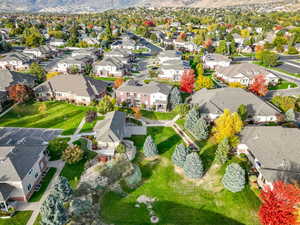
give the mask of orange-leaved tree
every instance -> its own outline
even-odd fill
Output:
[[[195,78],[194,70],[190,69],[186,70],[185,70],[181,78],[180,85],[180,90],[184,92],[191,93],[192,93],[194,88]]]
[[[258,95],[259,96],[265,96],[268,92],[268,88],[266,80],[265,75],[261,74],[259,74],[254,77],[252,84],[250,84],[249,89],[252,92]]]

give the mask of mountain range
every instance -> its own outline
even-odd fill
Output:
[[[280,0],[0,0],[0,11],[15,11],[38,12],[50,12],[69,13],[92,12],[98,12],[103,11],[108,9],[112,9],[125,8],[133,6],[165,7],[219,7],[236,5],[243,4],[274,2],[282,1]]]

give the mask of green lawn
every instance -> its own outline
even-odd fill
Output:
[[[141,110],[142,116],[149,119],[154,120],[172,120],[177,114],[173,112],[157,112],[153,111]]]
[[[61,157],[62,153],[68,146],[68,141],[70,141],[70,138],[56,138],[50,141],[49,142],[47,149],[49,152],[50,160],[59,160]]]
[[[296,88],[297,86],[297,84],[295,83],[284,80],[280,81],[277,85],[269,87],[269,90],[277,90],[281,89]]]
[[[88,132],[92,132],[95,125],[96,125],[97,121],[105,119],[104,118],[104,116],[98,116],[94,121],[90,123],[88,122],[86,122],[80,131],[81,133]]]
[[[33,225],[42,225],[40,224],[41,220],[41,216],[39,213]]]
[[[66,103],[60,102],[48,101],[50,102],[45,102],[46,106],[46,110],[42,112],[38,109],[42,103],[39,102],[22,104],[17,106],[4,116],[0,120],[0,126],[7,127],[17,127],[40,128],[55,128],[64,130],[62,134],[67,135],[73,134],[81,121],[84,117],[87,111],[93,107],[78,106]]]
[[[60,175],[66,177],[68,180],[72,188],[76,188],[79,182],[81,174],[84,172],[84,166],[87,161],[93,159],[97,154],[97,153],[90,151],[88,151],[86,145],[87,141],[83,139],[81,139],[73,143],[78,145],[82,148],[81,149],[85,150],[85,155],[83,159],[78,162],[74,164],[68,164],[66,163]]]
[[[135,162],[139,164],[143,175],[143,184],[136,189],[131,191],[126,197],[122,197],[115,193],[110,192],[105,195],[101,205],[102,209],[101,214],[107,223],[113,223],[117,225],[125,225],[150,224],[148,212],[144,206],[138,208],[134,207],[137,198],[142,194],[159,199],[153,204],[153,209],[160,219],[159,224],[164,225],[168,224],[177,225],[240,225],[244,224],[251,225],[258,225],[259,223],[256,213],[260,203],[258,199],[248,186],[241,192],[237,193],[232,193],[224,189],[220,182],[221,177],[225,169],[216,167],[217,171],[213,169],[209,170],[207,177],[203,183],[196,185],[184,179],[178,174],[174,172],[174,168],[170,159],[174,149],[175,145],[181,142],[181,138],[170,128],[164,127],[152,127],[147,129],[157,143],[161,158],[151,162],[143,159],[141,153]],[[200,154],[206,168],[211,166],[214,156],[215,146],[208,144],[203,147]],[[135,143],[140,152],[146,136],[135,136],[131,138]]]
[[[48,172],[41,182],[41,187],[39,191],[35,192],[34,193],[30,199],[29,202],[35,202],[40,201],[40,200],[42,197],[48,186],[57,170],[56,168],[50,168]]]
[[[0,219],[0,225],[26,225],[28,221],[32,214],[32,211],[17,211],[15,215],[12,218],[8,219]]]

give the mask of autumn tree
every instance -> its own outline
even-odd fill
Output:
[[[119,78],[115,80],[114,83],[114,88],[116,89],[120,87],[124,82],[124,79],[123,78]]]
[[[196,72],[198,76],[201,75],[205,74],[204,73],[203,63],[202,65],[202,63],[198,63],[196,66]]]
[[[98,113],[99,112],[103,114],[107,114],[105,113],[110,112],[114,110],[115,108],[116,100],[110,96],[109,95],[105,95],[99,102],[97,106]]]
[[[235,145],[237,140],[237,138],[236,134],[237,134],[241,131],[243,127],[243,123],[240,117],[237,112],[231,113],[229,109],[225,109],[223,114],[215,120],[215,125],[212,130],[214,135],[214,137],[217,143],[220,143],[223,139],[228,138],[231,144],[231,145]]]
[[[259,96],[265,96],[267,94],[268,90],[268,88],[266,82],[265,75],[261,74],[259,74],[255,76],[252,83],[249,87],[249,90],[254,93],[258,95]]]
[[[294,109],[296,104],[297,99],[291,96],[274,96],[271,101],[271,102],[284,112],[286,112],[290,109]]]
[[[297,216],[296,214],[297,210],[297,206],[300,201],[300,189],[296,186],[292,184],[287,184],[281,181],[277,181],[273,183],[273,189],[267,186],[262,190],[260,194],[260,198],[262,202],[262,204],[259,210],[259,214],[260,220],[263,225],[288,225],[299,224],[296,222]]]
[[[142,116],[141,112],[140,107],[133,107],[131,108],[134,113],[134,117],[137,119],[140,119]]]
[[[54,77],[60,75],[60,72],[50,72],[46,74],[46,80],[49,80]]]
[[[198,75],[197,79],[195,83],[195,89],[197,90],[201,90],[199,89],[205,88],[210,89],[214,87],[214,84],[210,77],[205,76],[201,75]]]
[[[76,146],[70,146],[68,147],[63,151],[62,158],[65,162],[69,164],[73,164],[80,161],[82,158],[84,154],[84,151],[79,147],[75,145]]]
[[[8,88],[8,95],[10,99],[16,102],[18,102],[22,103],[32,98],[33,96],[33,92],[31,88],[25,85],[21,84],[16,84],[9,87]]]
[[[195,79],[194,70],[190,69],[186,70],[185,69],[184,73],[181,78],[180,85],[180,90],[184,92],[191,93],[193,92]]]

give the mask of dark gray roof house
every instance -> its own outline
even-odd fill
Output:
[[[259,170],[263,177],[269,182],[273,182],[277,180],[282,180],[287,182],[300,181],[300,166],[299,162],[300,156],[300,129],[296,128],[286,128],[278,126],[246,126],[240,134],[241,138],[240,143],[247,146],[248,152],[251,152],[250,156],[250,160],[259,167]]]
[[[167,95],[169,95],[172,89],[172,86],[158,82],[152,81],[150,83],[146,84],[142,82],[139,82],[135,80],[127,80],[122,86],[117,89],[117,92],[126,92],[145,93],[149,94],[154,93],[161,93]]]
[[[125,136],[126,119],[126,115],[124,112],[118,111],[113,111],[115,112],[111,112],[107,113],[104,120],[98,122],[95,127],[94,130],[96,133],[95,138],[96,136],[97,141],[103,142],[103,143],[107,142],[114,143],[118,143],[123,140],[123,139],[126,135]]]
[[[26,85],[30,87],[33,87],[35,83],[36,79],[34,76],[28,74],[20,73],[12,71],[6,70],[0,70],[0,91],[6,91],[7,88],[12,85],[18,84],[22,84]]]
[[[193,94],[190,102],[191,104],[200,106],[200,112],[209,114],[223,114],[224,109],[228,109],[232,112],[236,112],[239,106],[243,104],[247,106],[249,116],[253,117],[256,116],[271,116],[275,115],[279,112],[275,107],[268,103],[267,103],[252,93],[244,90],[240,88],[220,88],[218,89],[212,89],[210,90],[206,89],[202,89]]]

